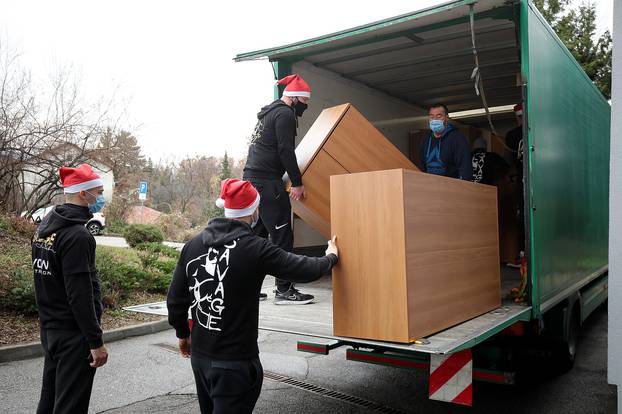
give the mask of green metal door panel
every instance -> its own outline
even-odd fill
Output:
[[[527,82],[527,97],[528,146],[524,152],[528,154],[530,205],[529,211],[531,255],[532,299],[535,317],[539,314],[539,305],[607,264],[609,148],[610,130],[610,107],[568,51],[532,5],[525,2],[521,10],[521,21],[523,56],[523,74]]]

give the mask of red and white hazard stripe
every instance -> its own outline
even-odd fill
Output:
[[[472,406],[472,359],[471,350],[467,349],[450,355],[431,355],[430,366],[429,395],[430,399]]]

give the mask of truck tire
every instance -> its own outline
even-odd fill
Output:
[[[578,308],[574,305],[569,316],[567,333],[561,342],[555,343],[553,350],[553,358],[556,370],[560,373],[564,373],[568,371],[573,367],[575,360],[579,338],[580,325]]]

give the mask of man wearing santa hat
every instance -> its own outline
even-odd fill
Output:
[[[93,381],[96,369],[107,362],[108,354],[103,342],[101,324],[102,306],[99,281],[95,267],[95,239],[85,227],[93,212],[100,211],[104,204],[102,179],[85,163],[76,168],[62,167],[59,172],[67,203],[56,207],[42,220],[32,240],[32,254],[35,290],[41,328],[41,341],[44,352],[44,362],[42,388],[37,413],[87,413]]]
[[[297,123],[297,118],[302,116],[307,107],[310,97],[310,87],[299,75],[293,74],[278,81],[278,85],[286,85],[281,98],[262,108],[257,115],[258,119],[251,140],[243,177],[252,183],[262,196],[259,211],[260,220],[255,230],[256,234],[265,237],[269,235],[273,243],[288,251],[293,251],[293,233],[291,219],[291,206],[289,197],[297,201],[306,196],[295,152],[295,142]],[[284,279],[276,279],[275,304],[305,304],[313,302],[314,296],[299,292],[292,283]],[[282,179],[286,172],[292,184],[288,196]]]
[[[251,413],[260,394],[263,378],[257,341],[259,309],[258,297],[266,273],[294,282],[310,282],[329,272],[339,259],[334,237],[330,240],[324,257],[306,257],[287,252],[266,239],[253,234],[252,227],[259,219],[260,195],[250,182],[236,179],[227,179],[222,182],[218,205],[224,206],[225,218],[212,219],[206,228],[183,247],[167,296],[169,322],[175,329],[182,356],[191,358],[201,413]],[[189,309],[192,317],[192,332],[189,327],[188,318]]]
[[[518,160],[522,160],[522,144],[523,136],[522,131],[523,109],[522,104],[520,103],[515,105],[513,109],[515,115],[517,126],[513,129],[507,132],[505,139],[506,145],[506,149],[504,157],[508,163],[513,164]]]

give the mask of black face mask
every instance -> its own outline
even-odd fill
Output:
[[[307,109],[308,105],[298,100],[294,106],[295,114],[297,117],[301,117],[306,109]]]

